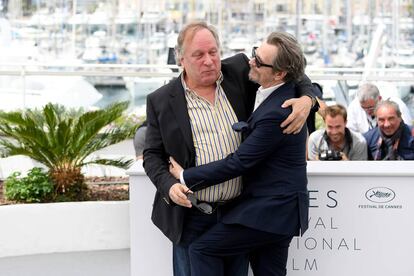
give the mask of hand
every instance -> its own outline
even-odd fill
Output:
[[[172,201],[178,205],[185,207],[191,208],[192,206],[191,202],[188,200],[186,194],[188,193],[192,193],[192,191],[188,189],[185,185],[183,185],[180,183],[176,183],[171,186],[171,187],[169,191],[169,196]]]
[[[321,99],[319,99],[318,97],[316,98],[319,105],[319,107],[318,112],[320,116],[324,119],[325,117],[325,111],[327,107],[327,104]]]
[[[180,178],[181,171],[183,171],[183,168],[177,163],[173,157],[170,157],[169,160],[170,164],[169,169],[170,172],[175,178],[179,180]]]
[[[290,99],[284,102],[282,106],[284,108],[292,106],[292,113],[282,122],[281,126],[282,128],[287,127],[283,131],[283,133],[288,134],[295,134],[299,133],[305,123],[311,109],[312,105],[312,100],[307,96],[301,96],[303,97]]]
[[[342,161],[349,161],[349,159],[345,153],[343,152],[341,152]]]

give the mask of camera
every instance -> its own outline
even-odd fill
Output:
[[[342,160],[342,154],[340,151],[330,150],[324,150],[319,153],[319,160],[328,161]]]

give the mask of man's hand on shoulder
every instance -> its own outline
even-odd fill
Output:
[[[191,208],[192,206],[191,202],[188,199],[186,194],[189,193],[193,193],[186,186],[181,184],[182,183],[176,183],[171,186],[171,187],[169,191],[169,196],[172,201],[178,205],[185,207]]]
[[[281,127],[284,128],[283,133],[288,134],[295,134],[299,133],[305,123],[308,116],[312,107],[312,99],[308,96],[301,96],[303,97],[290,99],[283,103],[282,107],[285,108],[292,106],[292,113],[282,122]]]

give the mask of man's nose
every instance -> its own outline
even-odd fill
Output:
[[[213,64],[212,63],[212,57],[209,56],[211,55],[206,55],[204,59],[204,63],[207,65]]]
[[[249,63],[249,64],[251,67],[257,64],[255,64],[255,59],[254,58],[250,58]]]

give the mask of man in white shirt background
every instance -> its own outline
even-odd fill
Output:
[[[376,85],[369,83],[365,83],[360,86],[358,90],[357,96],[349,105],[347,109],[348,117],[347,127],[352,130],[360,133],[364,133],[376,127],[377,123],[374,112],[377,105],[382,99],[378,88]],[[404,122],[408,125],[412,125],[412,118],[409,110],[405,103],[401,99],[397,97],[390,97],[389,99],[398,104],[402,114],[402,118]]]

